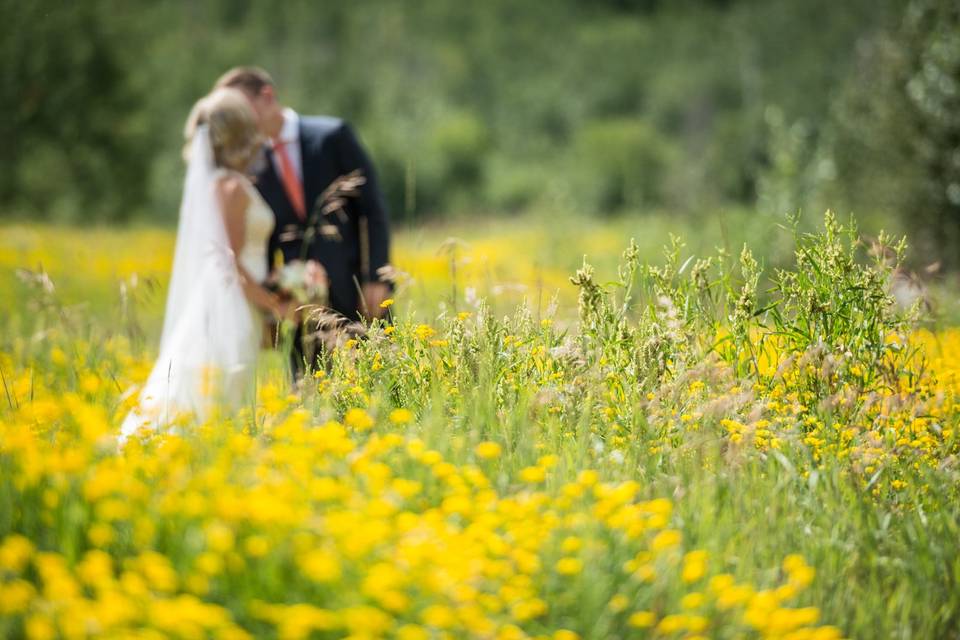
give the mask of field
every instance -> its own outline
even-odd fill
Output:
[[[406,274],[397,289],[395,325],[374,324],[367,339],[347,344],[303,390],[292,391],[277,355],[265,353],[256,406],[197,425],[185,417],[178,432],[134,439],[118,452],[114,434],[152,363],[172,245],[171,231],[0,227],[0,636],[15,638],[552,638],[957,638],[960,625],[960,396],[960,330],[928,321],[922,301],[901,307],[890,294],[900,254],[897,241],[872,234],[873,244],[829,216],[792,231],[786,221],[736,211],[687,227],[687,245],[668,239],[668,216],[598,224],[575,220],[502,221],[399,232],[396,263]]]

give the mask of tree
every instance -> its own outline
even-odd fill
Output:
[[[837,132],[834,153],[837,161],[839,181],[851,202],[858,201],[861,205],[898,212],[915,241],[928,251],[934,251],[950,266],[960,265],[960,78],[960,6],[953,0],[912,0],[906,4],[898,25],[872,38],[861,47],[859,66],[836,109]]]
[[[136,34],[129,33],[126,11],[114,3],[93,1],[76,3],[23,2],[4,0],[0,25],[0,54],[5,63],[0,89],[0,107],[4,114],[0,125],[5,171],[0,172],[0,209],[41,213],[45,216],[77,217],[89,209],[116,218],[127,218],[133,209],[144,205],[148,162],[148,132],[138,129],[137,112],[143,98],[130,85],[132,58],[124,48]]]

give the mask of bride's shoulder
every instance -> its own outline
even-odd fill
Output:
[[[225,185],[231,188],[246,188],[253,186],[248,176],[240,172],[231,169],[221,168],[217,168],[214,173],[214,178],[217,185]]]
[[[247,188],[249,181],[246,177],[239,173],[231,171],[220,171],[216,177],[215,184],[216,195],[227,211],[245,208],[251,199]]]

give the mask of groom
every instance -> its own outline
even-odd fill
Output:
[[[389,233],[388,218],[372,164],[348,124],[337,118],[322,116],[303,116],[279,103],[272,78],[266,71],[255,67],[237,67],[227,72],[217,81],[216,86],[237,88],[246,94],[258,116],[260,130],[268,141],[268,161],[257,175],[256,186],[276,215],[276,226],[269,242],[269,254],[272,268],[278,251],[286,262],[304,258],[319,261],[329,276],[329,307],[350,319],[382,317],[381,303],[390,295],[390,284],[384,279],[389,259]],[[365,180],[355,197],[347,198],[342,214],[321,212],[321,194],[338,178],[358,170]],[[301,353],[293,353],[295,374],[302,369]],[[295,351],[301,341],[297,335]]]

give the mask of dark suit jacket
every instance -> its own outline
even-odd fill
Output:
[[[379,280],[378,270],[389,262],[389,233],[388,218],[372,164],[348,124],[337,118],[300,116],[300,142],[304,191],[308,222],[312,219],[316,220],[312,239],[307,231],[307,225],[298,218],[287,196],[271,159],[257,176],[256,186],[276,216],[276,226],[268,244],[271,268],[275,267],[277,250],[281,251],[285,262],[304,258],[317,260],[325,267],[330,279],[330,307],[352,319],[356,320],[359,300],[358,285]],[[367,180],[358,197],[348,199],[343,215],[314,213],[322,193],[335,179],[359,169]],[[365,243],[368,260],[363,264],[362,253]]]

